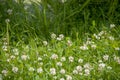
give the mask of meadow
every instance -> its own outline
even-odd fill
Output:
[[[60,0],[36,0],[38,1],[33,0],[29,1],[19,0],[1,0],[0,3],[0,80],[120,80],[120,31],[119,18],[120,17],[119,10],[120,6],[116,4],[120,1],[114,0],[111,2],[104,0],[95,1],[91,0]],[[103,6],[106,2],[107,4]]]

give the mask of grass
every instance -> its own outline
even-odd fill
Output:
[[[120,63],[120,27],[118,23],[119,14],[117,15],[118,12],[114,11],[120,7],[116,5],[118,0],[114,0],[109,4],[105,5],[107,7],[103,8],[102,5],[107,2],[100,0],[99,2],[91,0],[81,1],[75,0],[71,0],[64,2],[56,0],[41,0],[43,1],[38,3],[31,1],[31,3],[25,3],[21,0],[19,0],[16,2],[13,0],[1,0],[0,3],[0,80],[58,80],[120,80],[120,71],[119,67]],[[108,16],[109,15],[116,15],[116,17]],[[112,6],[108,9],[109,5]],[[108,14],[106,11],[107,8],[108,10]]]

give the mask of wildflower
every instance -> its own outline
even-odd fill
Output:
[[[5,45],[2,46],[3,51],[8,51],[8,47]]]
[[[38,57],[38,61],[42,61],[42,58],[40,57]]]
[[[12,9],[8,9],[7,12],[10,16],[11,15],[13,10]]]
[[[47,41],[43,41],[44,46],[47,46],[48,42]]]
[[[96,49],[96,45],[94,43],[93,45],[92,43],[91,48]]]
[[[110,24],[110,27],[111,29],[115,27],[115,24]]]
[[[83,59],[80,58],[78,61],[78,63],[83,63]]]
[[[61,61],[63,62],[67,60],[66,59],[65,57],[61,57]]]
[[[81,66],[77,66],[76,69],[79,73],[80,72],[82,71],[82,67]]]
[[[107,69],[111,70],[113,68],[110,66],[108,66]]]
[[[74,57],[70,56],[69,58],[69,62],[73,62],[74,61]]]
[[[29,70],[30,72],[34,72],[32,71],[36,70],[32,67],[30,67]]]
[[[97,69],[102,70],[104,68],[105,68],[106,65],[104,63],[100,63],[99,66],[99,68]]]
[[[90,70],[88,69],[83,70],[85,71],[85,74],[83,75],[88,76],[90,74]]]
[[[109,55],[104,55],[103,58],[105,61],[109,59]]]
[[[68,46],[72,46],[72,42],[69,40],[68,39],[67,44]]]
[[[64,35],[62,33],[61,35],[60,33],[59,38],[61,38],[61,40],[64,39]]]
[[[43,71],[43,69],[41,67],[37,69],[37,73],[42,73]]]
[[[116,47],[115,50],[120,50],[120,48],[118,47]]]
[[[16,57],[13,55],[10,56],[11,59],[15,59]]]
[[[61,69],[60,72],[61,74],[65,74],[65,69]]]
[[[115,37],[111,36],[108,38],[112,41],[115,39],[113,38]]]
[[[57,40],[59,41],[63,40],[59,37],[57,37]]]
[[[78,74],[78,72],[75,68],[75,70],[73,70],[73,74]]]
[[[8,23],[10,22],[10,19],[6,19],[5,22]]]
[[[68,75],[66,75],[66,80],[72,80],[72,76]]]
[[[58,55],[56,54],[52,54],[51,59],[57,59],[58,57]]]
[[[62,3],[64,3],[68,0],[61,0]]]
[[[88,50],[88,49],[87,45],[83,45],[85,46],[81,46],[80,49],[83,50]]]
[[[29,58],[28,55],[22,55],[21,58],[23,60],[27,60]]]
[[[56,34],[52,33],[51,36],[52,39],[55,39],[56,38]]]
[[[64,78],[60,78],[60,80],[66,80]]]
[[[62,63],[61,62],[57,62],[57,66],[62,66]]]
[[[2,70],[2,72],[1,73],[5,76],[7,76],[8,71],[6,70]]]
[[[13,51],[15,55],[19,55],[19,52],[17,48],[16,48],[14,49],[13,50]]]
[[[91,65],[88,63],[87,62],[84,66],[85,69],[91,69]]]
[[[18,72],[18,67],[13,67],[12,70],[15,74],[16,73]]]
[[[50,68],[50,74],[55,75],[56,75],[56,69],[54,68]]]

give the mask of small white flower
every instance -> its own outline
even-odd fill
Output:
[[[32,67],[30,67],[29,70],[30,72],[34,72],[32,71],[36,70]]]
[[[18,67],[13,67],[12,70],[15,74],[16,73],[18,72]]]
[[[67,60],[66,59],[65,57],[61,57],[61,59],[59,59],[63,62]]]
[[[111,36],[108,38],[112,41],[115,39],[113,38],[115,37]]]
[[[100,63],[99,66],[99,68],[97,69],[102,70],[104,68],[105,68],[106,65],[104,63]]]
[[[60,72],[61,74],[65,74],[65,69],[61,69]]]
[[[50,68],[50,74],[55,75],[56,75],[56,69],[54,68]]]
[[[3,51],[8,51],[8,47],[5,45],[2,46]]]
[[[76,69],[79,73],[80,72],[82,71],[82,66],[77,66]]]
[[[88,63],[87,62],[84,66],[85,69],[91,69],[91,65]]]
[[[57,62],[56,66],[57,65],[58,66],[62,66],[62,63],[61,62]]]
[[[72,80],[72,76],[68,75],[66,75],[66,80]]]
[[[105,61],[109,59],[109,55],[104,55],[103,58]]]
[[[83,50],[88,50],[88,49],[87,45],[83,45],[85,46],[80,46],[80,49]]]
[[[69,58],[69,62],[73,62],[74,61],[74,57],[70,56]]]
[[[38,61],[42,61],[42,58],[40,57],[38,57]]]
[[[51,36],[52,39],[55,39],[56,38],[56,34],[52,33]]]
[[[83,59],[80,58],[78,61],[78,63],[83,63]]]
[[[13,10],[12,9],[8,9],[7,12],[10,16],[11,15]]]
[[[37,73],[42,73],[43,71],[43,69],[41,67],[37,69]]]
[[[68,0],[61,0],[62,3],[64,3]]]
[[[60,33],[59,38],[61,38],[61,40],[64,39],[64,35],[62,33],[61,35]]]
[[[73,70],[73,74],[78,74],[78,72],[75,68],[75,70]]]
[[[64,78],[60,78],[60,80],[66,80]]]
[[[5,77],[7,75],[8,71],[6,70],[2,70],[1,74],[2,73]]]
[[[10,19],[6,19],[5,22],[8,23],[10,22]]]
[[[47,41],[43,41],[43,45],[46,46],[48,45],[48,42]]]
[[[11,59],[15,59],[16,57],[13,55],[10,56]]]
[[[23,60],[27,60],[29,58],[28,55],[22,55],[21,58]]]
[[[56,54],[52,54],[51,59],[57,59],[58,57],[58,55]]]
[[[59,37],[55,38],[59,41],[63,40]]]
[[[83,75],[88,76],[90,74],[90,70],[88,69],[83,70],[85,71],[85,74]]]
[[[110,24],[110,28],[114,28],[115,26],[115,24]]]
[[[91,48],[96,49],[96,45],[94,43],[93,45],[92,43]]]
[[[13,52],[15,55],[19,55],[19,52],[17,48],[15,48],[14,47]]]
[[[113,68],[110,66],[108,66],[107,69],[111,70]]]
[[[115,50],[120,50],[120,48],[118,47],[116,47]]]
[[[72,41],[68,40],[67,43],[68,46],[72,46]]]

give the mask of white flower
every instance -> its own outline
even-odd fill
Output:
[[[72,46],[72,42],[69,40],[68,39],[67,44],[68,46]]]
[[[10,19],[6,19],[5,22],[8,23],[10,22]]]
[[[111,36],[108,38],[112,41],[115,39],[113,38],[115,37]]]
[[[50,68],[50,74],[55,75],[56,75],[56,69],[54,68]]]
[[[113,68],[110,66],[108,66],[107,69],[111,70]]]
[[[78,74],[78,72],[75,68],[75,70],[73,70],[73,74]]]
[[[118,47],[116,47],[115,50],[120,50],[120,48]]]
[[[61,40],[64,39],[64,35],[62,33],[61,35],[60,33],[59,38],[61,38]]]
[[[110,24],[110,28],[114,28],[115,26],[115,24]]]
[[[61,41],[61,38],[59,37],[56,38],[58,39],[56,40]]]
[[[56,34],[52,33],[51,36],[52,39],[55,39],[56,38]]]
[[[80,58],[78,61],[78,63],[83,63],[83,59]]]
[[[42,61],[42,58],[40,57],[38,57],[38,61]]]
[[[18,67],[13,67],[12,70],[15,74],[16,73],[18,72]]]
[[[94,43],[93,45],[92,43],[91,48],[96,49],[96,45]]]
[[[90,74],[90,70],[88,69],[83,70],[85,71],[85,74],[83,75],[88,76]]]
[[[66,80],[64,78],[60,78],[60,80]]]
[[[7,70],[2,70],[2,72],[0,72],[6,76],[8,72]]]
[[[104,68],[105,68],[106,65],[104,63],[100,63],[99,66],[99,68],[97,69],[102,70]]]
[[[65,69],[61,69],[60,72],[61,74],[65,74]]]
[[[32,71],[36,70],[32,67],[30,67],[29,70],[30,72],[34,72]]]
[[[57,65],[58,66],[62,66],[62,63],[61,62],[57,62],[56,66]]]
[[[70,56],[69,58],[69,62],[73,62],[74,61],[74,57]]]
[[[8,47],[5,45],[2,46],[3,51],[8,51]]]
[[[80,72],[82,71],[82,67],[81,66],[77,66],[76,69],[79,73]]]
[[[52,54],[51,59],[57,59],[58,57],[58,55],[56,54]]]
[[[88,49],[87,45],[83,45],[85,46],[80,46],[80,49],[83,50],[88,50]]]
[[[48,45],[48,42],[47,41],[43,41],[43,45],[46,46]]]
[[[91,69],[91,65],[88,63],[87,62],[84,66],[85,69]]]
[[[66,80],[72,80],[72,76],[68,75],[66,75]]]
[[[43,69],[41,67],[37,69],[37,73],[42,73],[43,71]]]
[[[68,0],[61,0],[62,3],[64,3]]]
[[[109,59],[109,55],[104,55],[103,58],[105,61]]]
[[[16,57],[13,55],[10,56],[11,59],[15,59]]]
[[[19,55],[19,52],[17,48],[15,48],[14,47],[13,52],[15,55]]]
[[[7,12],[10,16],[11,15],[13,10],[12,9],[8,9]]]
[[[22,55],[21,58],[23,60],[27,60],[29,58],[28,55]]]
[[[67,60],[66,59],[65,57],[61,57],[61,61],[63,62]]]

